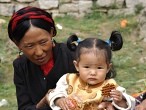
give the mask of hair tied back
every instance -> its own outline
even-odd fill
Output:
[[[121,33],[118,31],[112,31],[111,35],[109,40],[106,41],[109,45],[110,46],[112,51],[116,51],[121,49],[123,45],[123,41]]]
[[[75,51],[76,49],[76,48],[81,41],[81,38],[78,38],[76,34],[74,34],[70,36],[67,41],[67,46],[71,51]]]

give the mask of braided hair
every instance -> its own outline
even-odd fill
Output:
[[[56,29],[54,21],[51,14],[39,8],[35,7],[28,6],[26,7],[25,7],[19,10],[15,13],[14,13],[9,22],[8,27],[8,33],[9,37],[11,40],[19,43],[25,34],[31,26],[32,25],[39,28],[43,29],[49,32],[50,33],[52,28],[54,30],[53,32],[53,36],[55,36],[57,32]]]

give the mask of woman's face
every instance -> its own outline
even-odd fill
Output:
[[[32,26],[31,27],[26,33],[20,42],[17,46],[18,46],[20,50],[22,50],[25,55],[26,55],[28,59],[32,61],[34,63],[38,65],[42,65],[48,62],[52,55],[52,50],[53,44],[51,40],[53,35],[53,28],[51,32],[52,33],[47,32],[47,31],[40,28],[39,28]]]

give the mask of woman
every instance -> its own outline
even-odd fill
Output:
[[[49,89],[53,89],[55,87],[56,83],[61,76],[67,72],[72,72],[76,71],[72,63],[73,58],[71,53],[68,49],[65,44],[61,43],[55,43],[52,38],[56,35],[56,30],[54,22],[50,14],[38,8],[32,7],[26,7],[21,9],[13,15],[10,21],[8,26],[8,30],[9,38],[14,42],[21,52],[23,52],[23,55],[16,59],[13,64],[14,68],[14,83],[16,87],[16,92],[18,105],[18,109],[21,110],[35,110],[36,108],[37,103],[43,98]],[[47,105],[44,109],[44,110],[48,110],[50,109]]]
[[[35,7],[24,7],[13,14],[8,25],[8,33],[9,37],[16,45],[20,51],[20,53],[23,52],[23,55],[22,55],[13,62],[14,70],[14,83],[16,87],[16,92],[18,107],[19,110],[39,110],[40,106],[42,107],[41,110],[51,110],[51,109],[47,103],[46,105],[45,95],[47,94],[48,90],[55,88],[56,84],[56,83],[60,77],[66,73],[71,73],[76,71],[73,65],[73,55],[67,47],[66,44],[54,42],[53,38],[56,34],[56,30],[54,21],[51,16],[50,14],[43,10]],[[102,103],[104,104],[100,104],[101,108],[106,107],[111,105],[108,103]]]

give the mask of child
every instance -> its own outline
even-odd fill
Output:
[[[98,110],[98,104],[99,104],[103,101],[111,101],[115,108],[119,109],[120,110],[133,110],[133,106],[135,105],[135,99],[130,96],[125,92],[125,88],[121,87],[116,83],[114,79],[112,79],[116,74],[114,70],[113,69],[111,61],[112,57],[112,53],[111,50],[119,49],[118,45],[119,46],[122,46],[123,43],[122,40],[117,40],[120,38],[111,38],[109,42],[111,42],[110,45],[106,42],[102,40],[95,38],[88,38],[84,40],[79,42],[77,37],[78,36],[74,35],[68,40],[68,45],[71,49],[72,50],[76,50],[76,60],[73,61],[74,64],[78,73],[66,74],[61,77],[57,84],[56,88],[52,91],[50,93],[48,98],[50,103],[50,107],[54,110],[61,110],[59,109],[68,110]],[[110,86],[111,84],[115,86],[115,89],[113,89],[109,92],[109,96],[106,97],[104,93],[102,93],[104,87],[109,84]],[[107,88],[104,90],[107,91]]]

